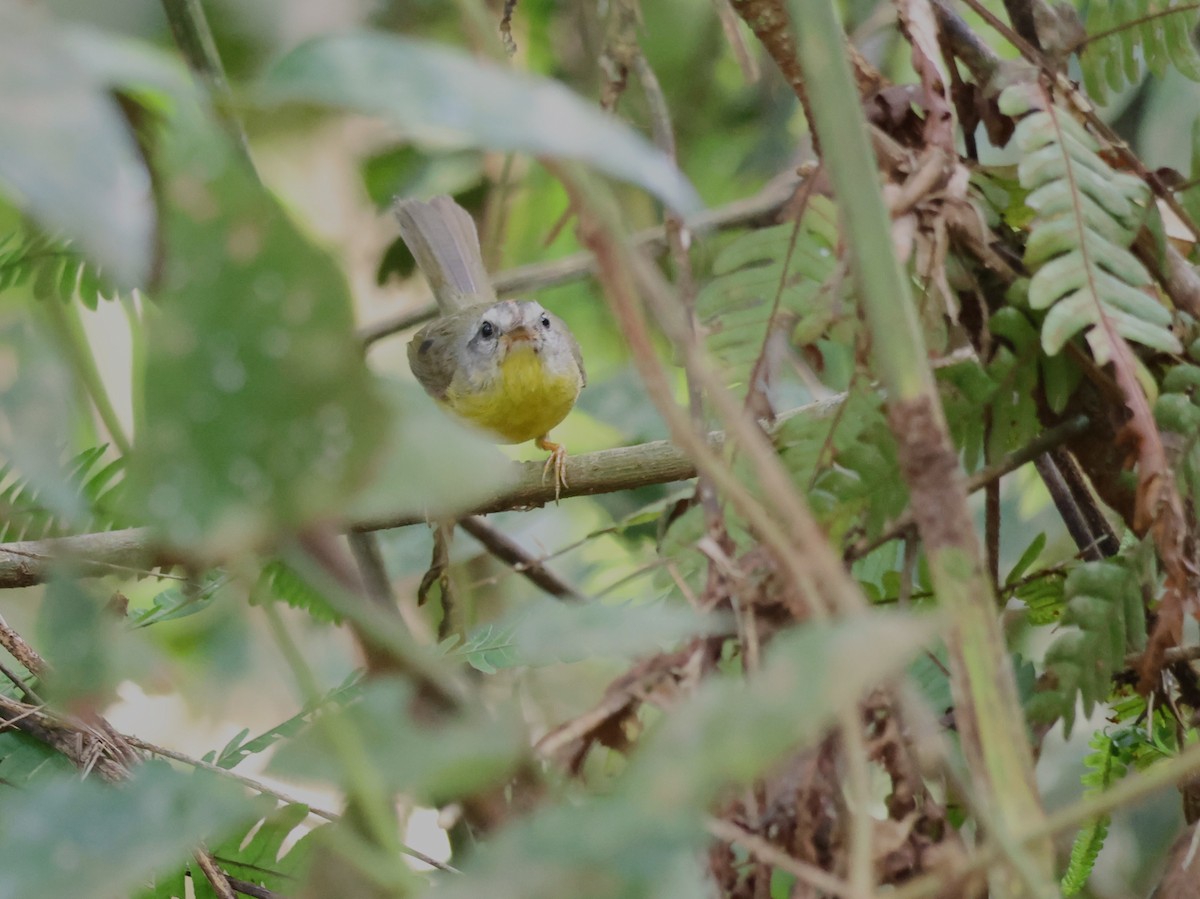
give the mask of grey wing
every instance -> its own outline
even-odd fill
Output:
[[[455,319],[438,318],[418,331],[408,345],[407,352],[411,370],[426,392],[438,400],[444,399],[455,372],[458,349],[454,344]]]
[[[401,236],[413,254],[418,266],[425,275],[444,314],[453,313],[469,305],[495,300],[495,294],[485,269],[476,228],[469,214],[451,198],[443,195],[426,202],[412,199],[397,199],[392,208],[399,223]]]
[[[564,322],[560,320],[560,324],[566,335],[571,351],[579,370],[581,378],[581,388],[587,386],[587,376],[580,346]]]

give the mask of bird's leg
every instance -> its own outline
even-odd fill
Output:
[[[557,504],[560,498],[561,488],[569,486],[566,477],[566,460],[567,452],[565,446],[550,441],[547,434],[536,439],[536,446],[551,453],[545,464],[543,471],[543,483],[553,469],[555,481],[555,499]]]

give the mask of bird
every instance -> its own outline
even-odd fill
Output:
[[[449,196],[442,195],[427,201],[399,197],[392,205],[401,236],[430,285],[439,308],[438,316],[414,335],[407,350],[411,371],[427,393],[453,415],[485,431],[496,443],[515,444],[531,441],[550,454],[543,469],[543,481],[553,473],[556,501],[566,483],[566,447],[550,440],[549,432],[568,416],[587,380],[580,346],[565,322],[532,299],[498,299],[485,268],[473,218]]]

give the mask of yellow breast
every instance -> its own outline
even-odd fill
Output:
[[[549,372],[542,358],[530,349],[520,348],[509,353],[497,370],[497,376],[481,389],[452,383],[446,393],[445,403],[455,414],[491,432],[504,443],[520,443],[542,437],[565,418],[577,399],[581,386],[581,378],[577,369],[564,372]]]

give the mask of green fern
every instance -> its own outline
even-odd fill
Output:
[[[251,604],[261,604],[270,600],[281,601],[294,608],[305,610],[318,621],[340,623],[342,617],[330,605],[324,596],[314,588],[294,569],[282,560],[273,560],[262,568],[256,589],[252,593]]]
[[[109,530],[122,526],[117,512],[123,482],[124,460],[120,458],[105,460],[107,444],[80,452],[63,465],[61,482],[77,501],[78,514],[66,514],[58,503],[52,504],[43,497],[44,485],[32,483],[21,475],[11,463],[0,464],[0,542],[41,539],[88,531]]]
[[[1184,494],[1195,500],[1200,498],[1200,367],[1189,364],[1180,364],[1169,370],[1163,379],[1160,394],[1154,409],[1157,423],[1163,434],[1164,443],[1172,454],[1172,460],[1178,483]]]
[[[0,292],[29,283],[35,298],[42,300],[54,298],[65,301],[78,297],[87,308],[94,310],[102,299],[114,299],[119,295],[99,271],[68,243],[57,241],[45,235],[12,233],[0,238]]]
[[[459,635],[453,634],[439,644],[439,651],[448,656],[464,660],[475,669],[484,674],[495,674],[499,669],[510,668],[522,663],[514,638],[514,628],[510,626],[500,627],[490,624],[484,624],[474,629],[461,644]]]
[[[1081,828],[1073,844],[1067,868],[1061,882],[1063,896],[1070,896],[1079,892],[1086,883],[1108,833],[1110,819],[1108,815],[1103,815]],[[1084,758],[1086,772],[1082,779],[1085,796],[1094,796],[1103,792],[1127,773],[1127,765],[1122,748],[1113,738],[1102,732],[1096,732],[1089,743],[1093,751]]]
[[[1200,57],[1192,38],[1200,13],[1200,4],[1194,0],[1094,0],[1089,5],[1085,27],[1089,37],[1079,57],[1084,83],[1090,98],[1101,105],[1107,102],[1109,89],[1119,91],[1139,81],[1143,74],[1143,65],[1156,78],[1163,78],[1169,64],[1190,80],[1200,81]]]
[[[221,868],[229,875],[272,891],[276,895],[290,895],[312,856],[313,834],[320,828],[309,830],[305,826],[310,814],[307,806],[296,803],[278,805],[264,796],[262,814],[246,827],[239,829],[223,842],[208,847]],[[156,879],[153,885],[139,894],[135,899],[167,899],[191,895],[198,899],[216,899],[216,895],[206,877],[189,864]],[[303,835],[284,851],[285,841],[299,830]]]
[[[813,196],[798,227],[795,222],[747,232],[722,249],[713,261],[713,277],[697,294],[696,313],[707,336],[707,349],[726,366],[730,381],[744,384],[762,348],[777,293],[780,314],[788,318],[793,342],[804,345],[817,341],[839,317],[850,312],[837,308],[842,294],[828,284],[835,270],[838,235],[836,210],[826,197]]]
[[[1142,649],[1146,640],[1140,580],[1127,566],[1114,561],[1084,563],[1071,572],[1064,585],[1065,607],[1061,620],[1062,630],[1045,655],[1046,684],[1030,701],[1028,709],[1031,719],[1049,722],[1061,717],[1068,738],[1074,723],[1077,700],[1082,699],[1085,714],[1090,714],[1096,704],[1107,700],[1112,690],[1112,675],[1123,667],[1125,653]]]
[[[294,736],[309,725],[318,711],[333,706],[344,706],[361,696],[363,687],[361,672],[355,671],[340,684],[303,708],[300,712],[249,740],[249,729],[244,729],[230,739],[219,752],[206,754],[204,760],[225,769],[232,769],[248,757],[265,752],[280,740]]]
[[[1170,329],[1172,314],[1154,295],[1152,277],[1129,250],[1145,215],[1149,193],[1141,179],[1113,170],[1098,154],[1098,142],[1062,108],[1044,105],[1043,94],[1034,86],[1018,83],[1001,94],[1001,106],[1006,115],[1024,115],[1016,127],[1016,142],[1023,154],[1019,168],[1020,183],[1031,191],[1026,201],[1036,214],[1023,259],[1034,275],[1029,285],[1029,305],[1036,310],[1048,310],[1042,326],[1042,347],[1052,357],[1075,335],[1085,331],[1095,359],[1103,365],[1111,356],[1108,328],[1125,338],[1164,352],[1181,352],[1181,345]]]

